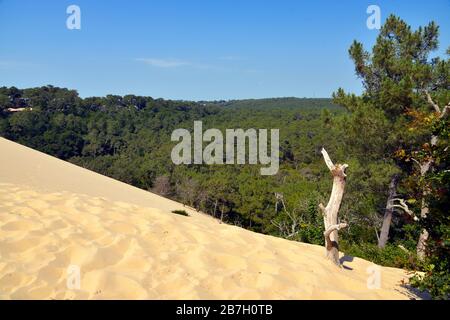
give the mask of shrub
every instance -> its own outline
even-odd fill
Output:
[[[434,299],[441,299],[446,300],[450,299],[450,276],[448,272],[448,262],[438,262],[435,264],[429,262],[424,266],[425,272],[424,276],[418,275],[414,275],[410,280],[410,284],[415,287],[422,291],[428,291]]]
[[[415,252],[407,252],[396,245],[391,244],[387,244],[384,249],[380,249],[376,244],[368,243],[348,243],[344,241],[341,241],[340,246],[340,250],[351,256],[362,258],[383,266],[402,268],[410,270],[417,270],[417,261]]]
[[[174,210],[171,212],[179,215],[188,216],[190,215],[184,210]]]

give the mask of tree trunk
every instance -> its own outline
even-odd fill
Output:
[[[220,218],[221,224],[223,222],[224,214],[224,204],[222,204],[221,210],[221,214]]]
[[[426,247],[429,235],[428,231],[424,228],[421,231],[417,245],[416,250],[419,260],[423,260],[425,258],[426,252]],[[424,191],[423,194],[421,209],[421,219],[422,219],[426,218],[429,211],[428,205],[425,199],[427,195],[427,191]]]
[[[394,175],[391,180],[389,187],[388,199],[387,202],[384,217],[379,239],[378,240],[378,248],[384,248],[389,238],[389,231],[393,213],[394,209],[393,204],[393,200],[396,195],[396,191],[399,175]]]
[[[426,252],[426,247],[429,235],[428,231],[424,228],[421,232],[417,245],[416,250],[419,260],[424,260]],[[427,216],[429,211],[428,204],[426,200],[428,193],[425,185],[422,195],[421,211],[420,218],[424,220]],[[430,160],[420,166],[421,176],[424,177],[430,169],[432,161]],[[436,143],[437,138],[433,136],[431,142]]]
[[[429,235],[428,231],[426,229],[422,229],[416,249],[419,260],[423,260],[425,256],[426,252],[426,247]],[[434,111],[439,115],[440,120],[446,118],[450,112],[450,103],[449,103],[441,109],[439,105],[433,101],[431,96],[428,91],[424,90],[429,104],[434,107]],[[429,212],[428,204],[425,199],[428,194],[428,190],[424,189],[423,194],[421,209],[421,219],[425,219]],[[424,177],[429,170],[433,163],[433,159],[432,159],[420,165],[421,176]],[[438,142],[438,137],[432,134],[431,141],[431,146],[435,146]]]
[[[214,210],[213,215],[214,219],[216,216],[216,212],[218,203],[218,199],[216,199],[214,206]]]
[[[422,229],[417,246],[417,255],[419,259],[419,260],[423,260],[425,258],[426,252],[426,247],[429,235],[428,231],[426,229]]]
[[[344,170],[349,166],[346,164],[338,164],[334,165],[325,149],[322,148],[322,152],[325,162],[333,177],[333,186],[329,201],[325,208],[322,203],[318,205],[323,214],[324,218],[325,233],[324,231],[326,253],[326,257],[338,266],[341,266],[339,259],[338,232],[341,228],[347,227],[347,223],[339,223],[338,218],[338,213],[344,192],[346,175]]]

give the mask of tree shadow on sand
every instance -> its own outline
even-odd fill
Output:
[[[418,289],[405,282],[402,282],[400,286],[402,288],[406,289],[406,293],[405,290],[394,289],[398,292],[401,292],[402,294],[406,294],[409,299],[412,300],[430,300],[432,299],[431,295],[427,292],[421,291]],[[341,264],[344,269],[348,270],[352,270],[354,269],[350,267],[343,264],[346,262],[353,262],[354,258],[353,256],[345,255],[339,259]]]
[[[431,295],[427,292],[425,291],[421,291],[418,289],[413,287],[409,284],[405,283],[403,283],[402,282],[401,287],[407,289],[406,294],[410,300],[430,300],[432,299]],[[396,291],[400,292],[400,290],[396,289]],[[405,294],[404,290],[403,292],[402,290],[401,292]]]
[[[343,256],[339,259],[340,263],[344,269],[348,270],[352,270],[354,269],[348,266],[344,265],[344,262],[352,262],[354,259],[354,257],[346,255]]]

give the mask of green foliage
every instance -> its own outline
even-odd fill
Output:
[[[366,51],[361,43],[354,41],[349,50],[350,57],[354,61],[356,74],[362,79],[365,90],[361,97],[345,93],[341,88],[333,95],[335,103],[346,107],[350,112],[342,123],[337,123],[345,139],[354,142],[349,144],[351,152],[360,163],[366,163],[371,158],[369,166],[384,173],[372,181],[382,181],[383,174],[388,177],[401,172],[402,181],[397,196],[407,199],[410,210],[420,217],[418,223],[396,218],[390,236],[392,243],[401,238],[403,244],[413,250],[412,241],[417,243],[419,230],[424,229],[429,233],[426,249],[426,262],[415,267],[426,269],[425,277],[414,279],[413,284],[429,291],[436,298],[448,297],[450,260],[449,237],[450,222],[448,207],[449,170],[448,166],[449,124],[443,107],[450,102],[450,60],[438,57],[430,58],[430,54],[438,48],[438,26],[433,22],[414,31],[411,27],[398,17],[390,15],[382,27],[371,52]],[[390,255],[397,256],[396,252],[386,248],[381,252],[375,247],[371,249],[368,244],[350,245],[347,250],[382,263],[393,264],[398,266],[403,264],[391,260]],[[364,201],[358,201],[359,204],[378,200],[371,196]],[[354,241],[362,237],[364,232],[350,238]],[[359,222],[357,230],[361,230],[363,224]],[[371,182],[369,188],[378,187]],[[415,234],[415,240],[411,239],[411,234]],[[408,222],[414,227],[407,227]],[[371,195],[384,193],[380,191]],[[436,108],[435,103],[442,107]]]
[[[344,252],[347,255],[362,258],[373,262],[380,265],[392,267],[403,268],[410,270],[416,270],[418,266],[417,263],[417,259],[414,253],[405,251],[396,245],[392,244],[387,244],[385,248],[381,249],[375,244],[362,242],[358,243],[349,243],[344,240],[340,244],[340,250]]]
[[[298,236],[298,240],[302,242],[320,245],[324,244],[324,238],[323,234],[324,230],[323,219],[321,213],[318,212],[318,208],[316,204],[316,201],[310,200],[306,208],[304,216],[304,220],[301,224]]]
[[[448,120],[442,119],[433,124],[434,132],[439,139],[437,145],[430,149],[422,150],[425,156],[430,152],[436,164],[437,168],[429,173],[418,182],[425,185],[430,191],[426,199],[429,204],[429,208],[430,212],[421,224],[429,233],[429,239],[427,245],[427,256],[424,262],[424,267],[425,275],[422,277],[417,276],[413,278],[412,284],[423,290],[428,290],[433,297],[439,299],[450,299],[450,215],[449,210],[450,162],[448,149],[450,136],[449,131],[450,124]]]
[[[448,270],[449,262],[448,260],[446,261],[437,260],[432,262],[430,261],[426,263],[423,269],[424,269],[425,275],[416,274],[410,279],[410,283],[415,287],[423,291],[428,291],[435,299],[439,299],[448,300],[450,297],[450,275]]]
[[[285,98],[253,99],[222,101],[216,101],[211,104],[232,109],[261,110],[283,110],[281,111],[302,109],[305,110],[310,109],[339,110],[339,107],[333,103],[330,99],[322,98],[292,98],[287,97]],[[295,120],[300,120],[303,116],[299,113],[295,113]]]

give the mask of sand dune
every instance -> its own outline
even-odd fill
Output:
[[[344,263],[347,268],[339,269],[324,259],[324,247],[300,243],[254,233],[237,227],[218,223],[215,219],[188,209],[190,216],[186,217],[170,213],[175,209],[186,209],[180,204],[89,171],[0,138],[0,299],[405,299],[414,297],[400,282],[408,277],[403,270],[383,267],[378,269],[370,262],[356,258]],[[369,284],[373,270],[380,270],[380,286],[372,288]],[[79,287],[76,278],[78,267],[80,272]]]

